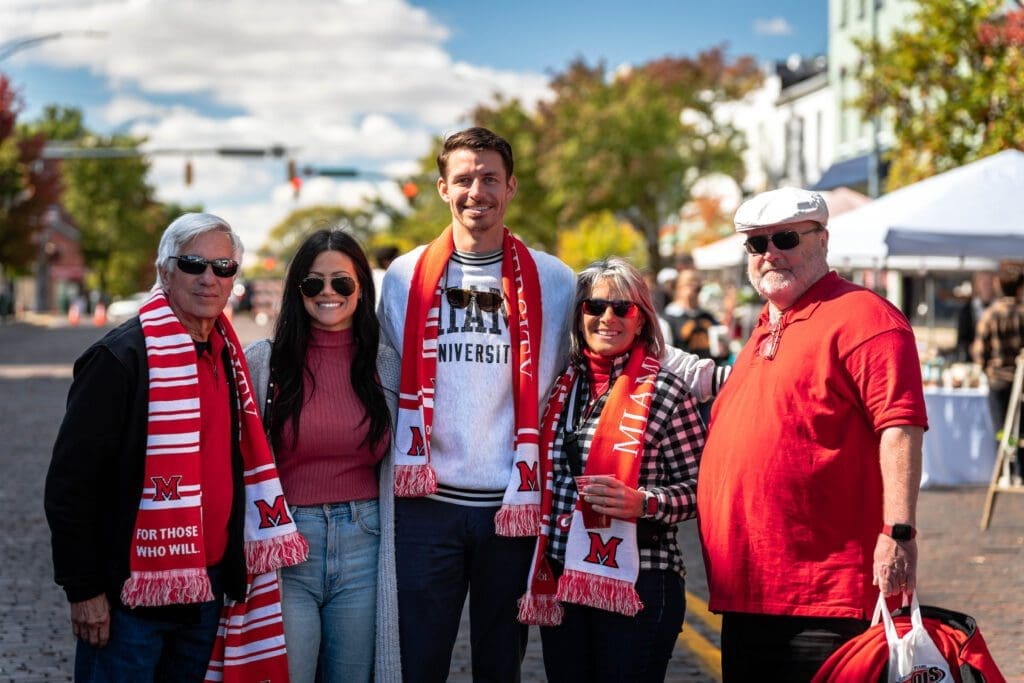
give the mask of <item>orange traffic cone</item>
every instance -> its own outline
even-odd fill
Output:
[[[96,327],[101,327],[105,325],[107,321],[106,305],[99,301],[94,308],[93,322]]]
[[[71,326],[78,326],[80,319],[80,312],[79,307],[77,303],[71,303],[68,309],[68,320]]]

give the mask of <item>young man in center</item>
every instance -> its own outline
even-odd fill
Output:
[[[436,240],[395,260],[383,279],[380,312],[383,332],[403,359],[399,412],[394,444],[396,462],[396,553],[403,670],[410,681],[445,681],[465,599],[469,591],[473,674],[475,680],[516,681],[526,644],[526,628],[516,621],[517,603],[532,555],[539,499],[537,475],[538,407],[561,364],[565,328],[576,280],[572,271],[555,257],[528,249],[504,227],[504,213],[516,190],[511,146],[486,128],[472,128],[448,137],[438,157],[438,192],[451,209],[452,223]]]
[[[402,357],[399,409],[393,446],[396,488],[396,554],[402,669],[408,681],[445,681],[466,595],[470,596],[473,680],[517,681],[527,641],[527,629],[517,622],[517,605],[530,565],[540,514],[538,468],[539,410],[557,373],[564,367],[575,282],[574,273],[554,256],[529,249],[504,226],[504,211],[517,192],[510,144],[486,128],[469,128],[447,138],[438,157],[438,192],[451,210],[452,222],[437,239],[395,260],[384,276],[379,313],[384,337]],[[681,354],[669,362],[704,401],[718,388],[713,362]]]

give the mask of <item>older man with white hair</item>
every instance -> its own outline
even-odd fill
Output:
[[[291,520],[259,418],[248,370],[236,334],[223,313],[242,255],[242,243],[224,219],[205,213],[188,213],[173,221],[162,236],[156,262],[158,282],[137,316],[107,333],[76,360],[65,416],[57,437],[45,486],[45,509],[51,531],[55,579],[68,596],[72,633],[77,639],[74,680],[101,683],[120,681],[203,681],[208,672],[218,680],[259,674],[261,681],[288,677],[275,569],[304,561],[308,547]],[[229,616],[239,628],[218,629],[222,616]],[[257,625],[245,621],[251,615],[270,616]]]
[[[915,588],[917,557],[915,513],[921,470],[922,437],[927,425],[917,350],[912,330],[902,313],[879,296],[828,271],[828,209],[819,193],[784,187],[755,196],[739,207],[735,217],[736,230],[746,236],[749,279],[767,303],[715,404],[699,476],[698,507],[712,610],[723,613],[722,638],[723,675],[726,681],[756,680],[768,672],[777,680],[807,681],[838,646],[863,631],[879,595],[909,594]]]

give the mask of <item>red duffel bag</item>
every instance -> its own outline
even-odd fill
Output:
[[[822,665],[811,683],[864,683],[870,681],[920,683],[947,683],[950,677],[957,683],[1005,683],[973,618],[964,614],[932,606],[918,606],[916,592],[911,605],[900,608],[889,618],[884,599],[880,599],[872,626],[861,635],[847,642]],[[910,667],[903,662],[903,672],[890,672],[890,660],[895,665],[900,654],[907,656],[908,640],[916,636],[919,644],[930,638],[931,643],[924,642],[915,658],[925,660]],[[928,664],[930,654],[946,660],[937,666]],[[924,633],[911,634],[915,621],[922,625]],[[896,628],[887,635],[885,622],[890,622]]]

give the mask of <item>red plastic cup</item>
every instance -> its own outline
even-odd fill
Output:
[[[596,512],[591,503],[585,501],[582,493],[582,489],[589,484],[593,477],[590,475],[580,475],[575,478],[584,526],[589,529],[601,529],[610,527],[611,523],[611,519],[609,515]]]

